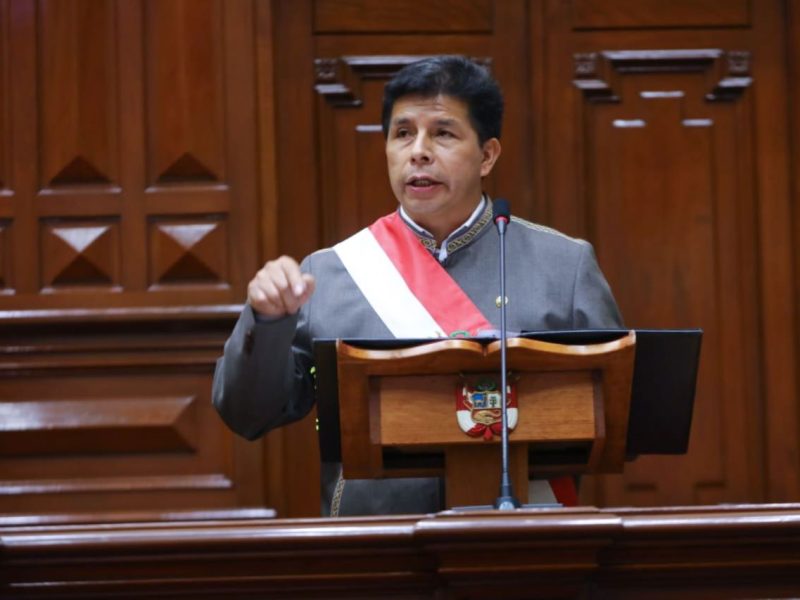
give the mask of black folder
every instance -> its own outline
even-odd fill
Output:
[[[636,329],[636,347],[626,451],[630,458],[643,454],[683,454],[687,452],[690,434],[702,336],[701,329],[666,330],[662,329]],[[327,462],[341,462],[341,457],[335,339],[315,339],[314,346],[317,378],[316,385],[321,459]],[[600,330],[568,330],[523,332],[520,337],[567,345],[582,345],[608,342],[626,335],[629,330],[604,329]],[[351,345],[369,349],[397,349],[435,342],[442,339],[354,339],[342,340]],[[469,338],[480,343],[490,343],[495,338]]]

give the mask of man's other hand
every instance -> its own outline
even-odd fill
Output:
[[[256,274],[248,286],[248,301],[254,311],[263,316],[272,317],[280,317],[296,313],[303,304],[308,301],[315,288],[315,281],[313,275],[302,273],[298,264],[292,257],[282,256],[277,259],[267,262]]]

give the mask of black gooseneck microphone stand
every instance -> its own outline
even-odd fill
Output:
[[[507,366],[506,359],[507,345],[505,271],[505,236],[506,228],[510,220],[510,211],[508,201],[501,199],[496,199],[493,205],[493,219],[498,230],[500,245],[499,261],[500,275],[500,293],[501,325],[500,329],[501,341],[501,414],[502,419],[501,446],[502,454],[500,492],[494,503],[495,508],[501,510],[512,510],[521,506],[519,500],[514,496],[513,487],[509,474],[509,449],[507,403]]]

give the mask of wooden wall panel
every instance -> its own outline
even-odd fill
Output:
[[[719,25],[716,18],[733,3],[696,3],[691,11],[675,6],[669,15],[692,21],[692,28],[653,30],[656,25],[643,18],[612,32],[613,22],[595,22],[591,31],[575,16],[589,4],[551,2],[540,15],[546,35],[544,80],[545,100],[539,116],[546,129],[547,198],[540,220],[592,241],[630,327],[700,327],[705,329],[693,433],[686,457],[644,457],[631,464],[623,477],[610,477],[590,488],[584,500],[604,504],[669,504],[795,498],[788,486],[775,487],[763,466],[793,450],[786,446],[776,454],[768,422],[772,406],[781,405],[781,412],[796,415],[795,377],[784,359],[796,360],[793,337],[769,322],[773,314],[794,323],[784,305],[768,311],[762,299],[775,304],[786,281],[787,239],[775,219],[763,220],[764,211],[781,215],[786,205],[785,161],[762,161],[761,156],[785,157],[785,135],[762,133],[787,117],[779,108],[769,117],[761,106],[782,106],[779,51],[785,41],[774,21],[781,12],[777,3],[761,3],[748,18],[749,30]],[[606,17],[623,18],[628,2],[607,4]],[[770,384],[778,372],[783,390]],[[768,222],[771,233],[765,237],[761,227]],[[574,73],[569,83],[564,74],[569,68]],[[751,56],[772,56],[753,62]]]
[[[665,2],[658,0],[615,0],[611,2],[600,0],[574,0],[571,4],[573,26],[577,29],[633,29],[679,27],[729,27],[746,26],[750,24],[749,0],[672,0]]]
[[[469,3],[458,0],[436,0],[424,3],[417,3],[400,1],[366,0],[314,0],[314,33],[408,33],[412,34],[459,33],[490,33],[493,28],[492,20],[494,7],[492,0],[473,0]]]
[[[797,102],[790,102],[790,79],[787,63],[788,50],[795,44],[798,34],[797,23],[787,22],[783,8],[786,4],[754,3],[752,7],[758,50],[753,52],[753,70],[759,77],[753,91],[755,97],[756,119],[753,143],[758,150],[755,155],[757,170],[759,252],[757,258],[760,281],[759,296],[761,333],[763,337],[762,378],[759,399],[759,408],[765,416],[763,434],[766,442],[767,460],[764,469],[767,475],[766,497],[770,500],[800,497],[800,391],[798,387],[798,338],[792,334],[796,331],[798,298],[794,293],[793,278],[796,274],[792,259],[799,242],[792,235],[791,220],[797,209],[789,192],[798,185],[798,172],[792,169],[792,150],[789,123],[796,123],[798,116]]]
[[[10,155],[9,104],[10,106],[8,60],[10,39],[9,32],[9,0],[1,0],[0,5],[0,215],[3,215],[3,196],[9,185]]]
[[[712,101],[717,60],[729,65],[729,57],[716,51],[609,52],[578,63],[578,71],[596,75],[601,62],[608,67],[608,96],[599,95],[597,87],[584,96],[584,177],[587,225],[629,326],[643,327],[702,327],[704,331],[701,373],[689,457],[639,460],[626,469],[626,495],[608,494],[604,502],[691,504],[743,499],[763,484],[758,472],[749,473],[748,460],[759,461],[758,443],[745,454],[735,440],[748,439],[747,425],[759,423],[746,398],[753,390],[749,366],[757,357],[746,333],[756,325],[753,302],[758,284],[752,262],[756,247],[753,232],[746,227],[756,216],[751,178],[752,162],[749,110],[736,111],[730,103],[740,102],[748,84],[746,56],[736,63],[740,86],[726,88],[730,102]],[[581,86],[590,79],[576,79]]]
[[[0,215],[16,233],[10,245],[15,282],[14,293],[0,296],[0,310],[85,305],[91,289],[92,306],[226,303],[238,300],[257,264],[254,193],[256,189],[253,68],[255,56],[252,28],[252,3],[247,0],[187,2],[181,0],[106,2],[30,0],[3,6],[14,26],[4,41],[5,52],[21,70],[12,72],[14,96],[2,100],[16,128],[12,135],[14,160],[9,193],[15,196]],[[65,235],[53,237],[50,232],[72,230],[66,253],[75,253],[81,263],[101,260],[82,253],[79,228],[87,235],[98,227],[112,231],[117,248],[91,247],[95,253],[109,252],[108,265],[96,266],[105,275],[73,269],[69,286],[51,285],[66,258],[61,255]],[[184,227],[172,245],[183,252],[168,265],[151,251],[160,249],[154,230],[168,237],[176,228],[159,228],[162,220],[174,221]],[[189,243],[185,226],[202,238]],[[217,224],[204,235],[209,223]]]
[[[791,108],[789,112],[790,129],[788,142],[790,146],[789,165],[791,192],[790,200],[792,227],[792,269],[790,278],[794,283],[789,296],[796,304],[800,294],[800,209],[800,179],[797,175],[800,171],[800,118],[795,107],[800,106],[800,32],[800,1],[789,0],[784,24],[788,42],[787,63],[787,103]],[[800,496],[800,444],[796,442],[800,437],[800,403],[794,398],[783,396],[783,404],[770,409],[769,414],[776,414],[772,422],[780,428],[776,431],[773,425],[774,443],[779,447],[769,452],[770,458],[774,455],[777,459],[771,459],[770,478],[770,487],[777,490],[780,495],[786,497]],[[800,359],[791,355],[789,368],[796,378],[800,370]],[[794,323],[796,344],[800,337],[800,319],[795,315]]]
[[[263,504],[261,446],[235,439],[210,406],[212,366],[239,311],[246,283],[258,265],[256,143],[255,54],[252,1],[44,0],[0,1],[0,321],[0,411],[6,417],[0,427],[0,512],[162,509],[250,506]]]
[[[0,369],[0,513],[79,512],[102,510],[163,510],[261,505],[263,499],[259,446],[236,439],[222,426],[210,402],[212,368],[231,321],[199,322],[182,319],[182,326],[143,322],[135,323],[136,335],[130,334],[134,322],[80,323],[85,335],[77,337],[67,327],[45,323],[6,327],[1,338],[7,354]]]
[[[90,3],[68,0],[64,2],[39,2],[38,13],[39,94],[41,142],[40,153],[40,187],[45,188],[68,185],[113,186],[118,188],[117,126],[119,119],[116,100],[118,96],[116,47],[114,42],[115,4],[102,2]]]
[[[488,185],[490,193],[508,197],[516,214],[592,240],[631,326],[702,326],[706,331],[694,434],[689,456],[634,462],[626,476],[587,486],[587,501],[616,505],[800,498],[800,407],[797,400],[796,240],[800,221],[789,200],[797,196],[797,85],[797,2],[613,0],[443,0],[422,5],[406,0],[0,0],[0,330],[17,332],[1,339],[5,407],[51,420],[53,448],[77,439],[97,451],[110,436],[143,471],[126,471],[128,493],[94,481],[93,493],[57,494],[78,471],[34,471],[50,456],[35,427],[18,431],[32,455],[5,454],[20,486],[0,484],[0,510],[19,510],[20,497],[45,510],[79,506],[225,506],[264,502],[291,516],[317,514],[318,466],[314,415],[253,445],[235,440],[207,405],[212,364],[244,296],[244,287],[261,262],[284,252],[299,257],[342,238],[395,206],[385,173],[378,108],[385,79],[413,56],[454,52],[485,59],[505,90],[506,114],[502,156]],[[122,426],[134,398],[174,407],[160,399],[196,398],[176,424]],[[68,323],[48,370],[27,371],[9,349],[37,347],[46,330]],[[200,445],[170,472],[160,471],[160,452],[186,435]],[[86,371],[83,352],[110,319],[109,356]],[[98,406],[99,431],[79,419],[74,431],[64,425],[64,415],[81,406]],[[191,358],[196,335],[213,334],[200,368]],[[158,491],[150,484],[174,476],[187,483],[184,492]],[[178,343],[167,369],[159,371],[157,350],[165,343]],[[626,63],[619,51],[655,51],[641,63]],[[123,367],[113,361],[138,343],[144,352]],[[153,436],[137,450],[133,429]],[[142,343],[142,319],[158,331]],[[48,396],[32,382],[41,375],[49,383]],[[170,394],[146,387],[151,376]],[[86,472],[108,476],[96,465]]]
[[[145,89],[148,111],[148,184],[153,185],[173,182],[188,183],[220,182],[225,180],[224,149],[222,138],[224,122],[221,54],[223,37],[220,3],[214,0],[187,1],[170,0],[166,2],[146,2],[145,7],[145,40],[146,70]]]

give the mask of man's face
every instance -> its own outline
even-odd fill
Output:
[[[477,134],[470,123],[467,105],[460,100],[449,96],[432,97],[406,96],[397,100],[393,108],[386,145],[387,164],[391,186],[396,197],[410,217],[427,229],[440,241],[468,218],[478,203],[481,193],[481,178],[489,174],[500,152],[499,140],[493,138],[479,146]]]

